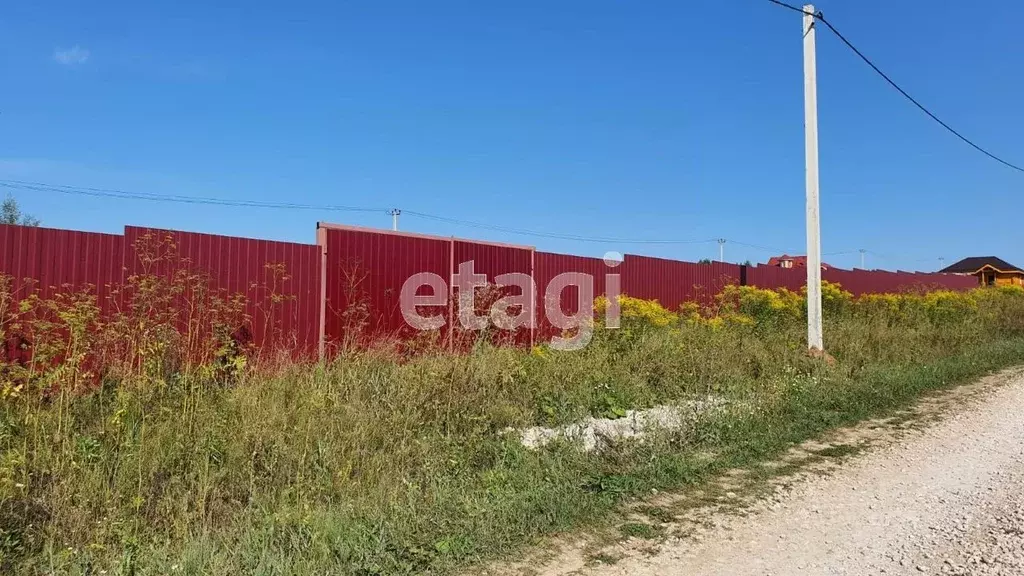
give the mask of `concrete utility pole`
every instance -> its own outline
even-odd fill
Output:
[[[866,250],[865,249],[861,249],[859,250],[860,254],[860,269],[865,269],[865,254]]]
[[[399,216],[402,211],[396,208],[390,212],[393,218],[393,224],[392,231],[398,231],[398,222]]]
[[[940,257],[938,258],[940,266],[939,269],[940,270],[941,270],[945,268],[944,263],[945,258],[944,257]]]
[[[721,238],[717,240],[719,245],[719,260],[720,262],[724,262],[724,246],[726,242],[726,239],[722,238]]]
[[[817,112],[815,24],[816,24],[814,5],[803,5],[803,28],[804,84],[805,114],[805,161],[807,262],[808,349],[823,351],[821,279],[821,255],[819,209],[818,140]]]

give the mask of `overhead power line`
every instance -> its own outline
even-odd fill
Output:
[[[767,0],[770,2],[779,6],[804,14],[815,16],[815,14],[808,12],[804,11],[801,7],[799,7],[782,2],[778,0]]]
[[[120,190],[48,184],[13,180],[0,180],[0,187],[75,195],[136,200],[242,207],[303,210],[361,212],[389,212],[382,208],[370,208],[336,205],[320,205],[224,199],[220,198],[188,196],[172,194],[158,194],[142,192],[129,192]]]
[[[498,231],[526,236],[583,241],[588,242],[617,244],[703,244],[717,242],[717,239],[636,239],[566,234],[546,232],[494,225],[448,217],[407,210],[403,210],[403,214],[411,215],[416,217],[458,225],[476,228]]]
[[[822,12],[818,11],[817,13],[810,14],[823,23],[842,42],[893,88],[920,110],[946,130],[982,154],[1016,171],[1024,172],[1024,168],[1001,158],[968,138],[937,116],[899,85],[840,32],[831,22],[827,20]],[[809,14],[799,7],[776,0],[767,0],[773,4],[805,14]]]
[[[897,260],[901,260],[908,263],[912,263],[931,262],[935,260],[935,258],[922,258],[904,254],[879,253],[871,250],[866,250],[865,252],[884,260],[892,262]]]
[[[744,242],[727,239],[729,243],[736,245],[755,249],[777,254],[778,255],[794,253],[799,253],[799,250],[787,250],[780,248],[771,247],[762,245],[746,243]]]
[[[129,191],[113,189],[50,184],[15,180],[0,179],[0,187],[11,189],[35,191],[105,198],[191,204],[201,204],[234,207],[323,211],[342,211],[390,214],[399,209],[370,208],[366,207],[269,202],[180,195]],[[717,243],[720,238],[698,239],[643,239],[584,235],[549,232],[498,225],[403,209],[400,214],[466,227],[496,231],[524,236],[605,244],[692,245]],[[726,241],[731,244],[777,254],[800,252],[730,239]]]
[[[323,205],[237,200],[219,198],[136,192],[113,189],[49,184],[37,182],[0,179],[0,186],[4,188],[118,199],[241,207],[322,211],[338,211],[391,214],[395,209],[329,205]],[[661,240],[618,238],[546,232],[494,225],[402,209],[403,214],[464,226],[505,232],[518,235],[599,243],[620,244],[691,244],[714,243],[715,239],[671,239]]]

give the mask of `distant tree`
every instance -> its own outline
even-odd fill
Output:
[[[710,264],[712,263],[711,259],[705,258],[698,261],[698,264]]]
[[[746,266],[751,267],[749,266],[754,266],[754,265],[749,259],[745,261],[743,265]]]
[[[37,218],[22,213],[16,201],[12,196],[8,195],[0,207],[0,224],[6,224],[30,226],[39,226],[40,222]]]

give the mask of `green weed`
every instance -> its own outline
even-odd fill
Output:
[[[117,327],[133,337],[122,348],[131,359],[92,387],[77,385],[92,371],[86,355],[45,368],[46,390],[11,367],[3,368],[5,395],[0,413],[0,572],[16,574],[444,574],[515,553],[547,536],[588,525],[614,526],[623,503],[657,491],[696,488],[721,473],[777,458],[793,445],[840,426],[898,411],[925,394],[1024,360],[1024,295],[996,290],[961,296],[911,296],[852,301],[836,290],[825,334],[834,365],[807,357],[802,344],[804,326],[792,303],[800,295],[735,294],[724,315],[666,321],[658,308],[633,303],[638,312],[628,333],[596,329],[591,345],[575,353],[495,347],[484,341],[467,353],[454,355],[427,344],[413,356],[376,349],[352,349],[330,363],[263,365],[229,361],[230,370],[183,366],[170,350],[181,336],[161,341],[153,317],[143,333],[127,322]],[[533,452],[505,429],[569,423],[594,415],[615,418],[629,410],[710,397],[720,399],[722,408],[702,413],[683,431],[656,433],[643,442],[619,442],[604,452],[588,453],[561,441]],[[101,350],[89,307],[81,305],[77,316],[51,316],[53,341]],[[655,536],[656,526],[626,524],[621,533],[642,538]],[[651,507],[647,515],[660,523],[662,514]]]
[[[627,523],[620,526],[619,530],[622,535],[627,538],[635,538],[651,540],[659,538],[663,535],[664,529],[658,526],[642,523]]]

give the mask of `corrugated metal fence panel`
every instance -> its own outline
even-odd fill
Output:
[[[741,277],[741,265],[721,262],[712,262],[712,275],[710,287],[706,292],[710,294],[712,302],[717,295],[724,289],[726,285],[735,284],[739,284]]]
[[[657,300],[666,308],[675,312],[683,302],[695,301],[708,306],[714,304],[716,296],[727,283],[738,283],[740,276],[740,267],[734,264],[714,263],[699,264],[642,256],[636,256],[627,254],[624,259],[622,292],[636,298]]]
[[[946,287],[953,290],[964,291],[973,289],[979,287],[979,282],[978,278],[971,276],[948,274],[936,274],[933,276],[940,276],[941,278],[940,282]]]
[[[865,287],[862,293],[897,293],[899,290],[899,277],[896,272],[881,271],[872,271],[862,276],[865,281]]]
[[[872,293],[882,293],[895,292],[899,284],[899,278],[897,274],[883,271],[853,270],[846,270],[835,268],[831,268],[823,271],[822,276],[823,280],[833,283],[839,284],[842,289],[851,293],[854,297]]]
[[[944,274],[934,273],[929,275],[931,280],[941,285],[947,289],[959,291],[966,291],[979,287],[979,281],[977,277],[968,275]]]
[[[245,297],[247,314],[251,319],[251,328],[255,344],[266,349],[284,347],[306,354],[315,351],[319,338],[320,248],[315,245],[133,227],[125,228],[126,254],[125,263],[128,274],[152,273],[170,279],[177,270],[185,269],[207,275],[212,289],[227,295],[239,294]],[[157,254],[151,254],[146,248],[148,244]]]
[[[372,339],[411,336],[414,329],[406,324],[401,311],[399,300],[403,284],[414,274],[425,272],[439,275],[446,284],[450,282],[451,240],[442,238],[426,237],[381,231],[327,228],[327,283],[326,337],[329,344],[335,345],[347,339],[365,343]],[[443,309],[422,309],[418,311],[424,316],[447,315],[447,307]],[[423,295],[429,294],[429,287],[420,287],[416,294]]]
[[[912,286],[914,290],[921,291],[927,291],[941,289],[959,291],[964,291],[979,287],[978,277],[949,274],[933,273],[909,273],[904,273],[906,277],[906,283]]]
[[[594,298],[606,295],[606,274],[620,274],[623,266],[608,267],[602,259],[542,252],[534,252],[534,278],[537,290],[536,310],[537,320],[537,341],[544,341],[562,332],[551,323],[546,313],[546,308],[550,300],[553,309],[556,304],[566,316],[575,316],[580,310],[579,289],[566,288],[559,294],[548,294],[548,288],[554,279],[561,274],[570,274],[574,285],[583,285],[588,275],[591,280]],[[584,308],[592,307],[592,303],[583,303]]]
[[[517,272],[527,274],[531,274],[532,258],[532,248],[479,243],[456,239],[454,243],[454,263],[455,269],[453,273],[458,272],[459,266],[463,263],[473,261],[475,274],[486,274],[488,283],[493,283],[496,276],[507,273]]]
[[[191,269],[207,272],[215,289],[245,295],[256,343],[266,346],[278,345],[278,337],[307,350],[315,349],[320,325],[320,246],[161,230],[126,227],[124,236],[0,224],[0,272],[13,278],[16,301],[34,289],[44,298],[66,289],[78,290],[93,286],[104,313],[113,312],[112,291],[130,275],[147,271],[170,279],[184,258]],[[536,286],[535,312],[538,322],[538,339],[555,332],[544,316],[545,293],[553,278],[565,272],[592,277],[595,297],[604,294],[606,273],[619,273],[622,293],[639,298],[655,299],[672,311],[688,300],[708,305],[727,283],[739,281],[741,266],[721,263],[697,264],[628,254],[621,265],[611,269],[601,259],[540,252],[528,248],[384,231],[326,226],[326,337],[335,343],[350,335],[408,337],[413,333],[401,314],[399,299],[403,283],[414,274],[427,271],[450,283],[453,264],[473,260],[475,272],[485,274],[492,283],[497,275],[512,272],[532,273]],[[823,270],[823,277],[856,295],[942,288],[965,291],[978,285],[975,277],[939,274],[834,269]],[[747,285],[799,291],[805,284],[806,271],[760,265],[745,269]],[[563,313],[575,314],[581,306],[575,290],[564,290],[557,298]],[[448,306],[419,312],[448,316]],[[147,240],[158,245],[140,251],[139,242]]]
[[[747,267],[746,280],[747,285],[765,289],[776,289],[785,288],[789,290],[799,292],[806,284],[806,270],[802,268],[792,268],[788,269],[775,266],[761,265]]]
[[[970,290],[978,285],[975,277],[933,273],[923,273],[899,271],[895,272],[876,270],[845,270],[833,268],[823,271],[823,280],[840,284],[842,288],[856,296],[867,294],[913,292],[925,292],[939,289],[960,290]]]
[[[111,300],[111,290],[121,283],[123,269],[122,265],[124,238],[118,235],[0,224],[0,273],[12,277],[14,300],[19,301],[35,291],[43,298],[49,298],[58,292],[94,290],[99,306],[106,315],[116,307]]]
[[[924,280],[920,278],[915,278],[914,273],[901,270],[896,270],[897,291],[902,292],[918,292],[937,288],[934,286],[928,286]]]
[[[939,289],[968,290],[977,286],[975,277],[966,277],[946,274],[872,270],[828,268],[822,271],[822,279],[827,282],[839,284],[842,288],[856,296],[881,293],[919,292]],[[806,272],[804,268],[785,269],[773,266],[760,265],[747,268],[746,277],[747,285],[768,289],[786,288],[795,291],[801,291],[806,283]]]
[[[854,269],[848,273],[847,283],[841,285],[843,288],[857,296],[870,293],[876,288],[874,286],[877,282],[873,273],[875,271],[859,269]]]
[[[830,283],[839,284],[842,289],[851,293],[856,297],[863,293],[863,281],[858,278],[866,278],[867,271],[852,271],[835,268],[830,268],[822,271],[822,280]]]
[[[533,251],[532,247],[479,243],[465,240],[453,239],[454,267],[452,274],[458,273],[461,265],[472,261],[474,273],[486,275],[488,284],[494,284],[496,276],[508,273],[519,273],[528,275],[532,274]],[[476,312],[483,314],[489,311],[491,304],[501,297],[518,293],[517,288],[508,288],[477,301],[482,308]],[[528,343],[530,336],[528,325],[513,336],[517,342]],[[508,338],[509,334],[498,333],[499,341]],[[457,289],[454,293],[456,300],[458,296]],[[492,326],[492,330],[499,330]]]
[[[506,273],[517,272],[527,274],[531,273],[531,255],[533,251],[530,247],[511,246],[473,242],[468,240],[454,239],[454,263],[457,273],[459,265],[465,262],[473,261],[475,273],[486,275],[488,282],[493,282],[495,276]]]
[[[768,289],[775,289],[776,283],[767,268],[776,268],[762,265],[748,266],[746,270],[745,279],[745,285]]]
[[[624,257],[622,290],[627,296],[648,300],[656,300],[664,307],[674,310],[680,302],[689,299],[692,292],[689,288],[695,281],[694,272],[682,263],[664,259],[626,254]]]

